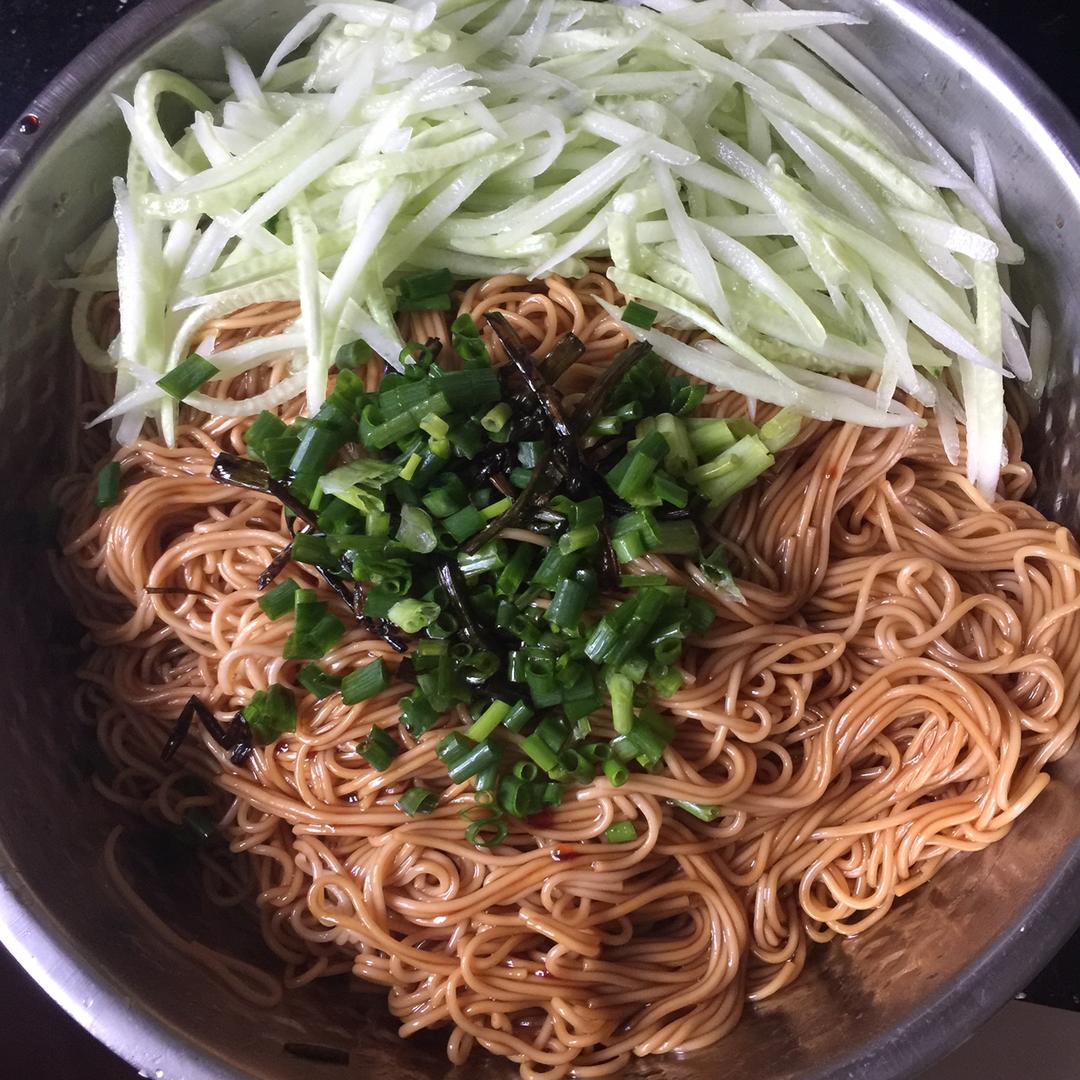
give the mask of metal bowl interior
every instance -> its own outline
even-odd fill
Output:
[[[122,170],[124,134],[108,94],[129,89],[137,74],[151,66],[173,67],[196,77],[221,77],[220,43],[227,37],[256,59],[302,11],[302,0],[147,0],[70,67],[32,106],[42,122],[35,134],[10,133],[0,147],[0,501],[12,526],[0,533],[0,593],[10,600],[0,631],[0,700],[5,701],[6,752],[0,760],[0,939],[73,1016],[148,1076],[192,1080],[233,1076],[283,1080],[345,1072],[283,1055],[281,1043],[296,1039],[364,1049],[354,1057],[370,1075],[431,1078],[448,1074],[439,1036],[400,1042],[377,994],[358,996],[339,982],[312,985],[267,1014],[255,1012],[192,962],[163,946],[110,886],[103,870],[102,845],[119,816],[90,786],[81,767],[88,736],[70,720],[77,633],[50,580],[35,524],[46,508],[48,487],[69,462],[78,430],[73,403],[78,367],[68,340],[67,298],[47,283],[65,272],[63,258],[110,209],[110,176]],[[929,886],[902,900],[891,918],[861,938],[817,949],[803,978],[791,990],[748,1011],[737,1032],[709,1051],[640,1063],[626,1075],[683,1078],[907,1077],[958,1043],[1034,974],[1080,919],[1080,752],[1056,766],[1056,782],[1002,843],[979,855],[954,861]],[[1015,282],[1022,300],[1040,299],[1057,331],[1050,386],[1028,435],[1043,510],[1074,527],[1080,526],[1080,476],[1072,459],[1080,390],[1080,208],[1080,130],[1040,82],[996,40],[946,0],[828,0],[827,5],[867,15],[870,26],[841,35],[963,161],[970,159],[970,132],[978,128],[989,143],[1009,221],[1030,254]],[[215,940],[271,964],[242,912],[225,921],[202,903],[189,873],[164,864],[136,828],[124,848],[127,872],[146,900],[185,936]],[[478,1054],[469,1069],[477,1077],[512,1076],[512,1066]]]

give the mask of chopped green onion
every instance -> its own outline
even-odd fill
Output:
[[[463,783],[496,764],[499,758],[499,747],[493,742],[489,740],[484,740],[464,754],[447,763],[447,770],[453,783]]]
[[[295,700],[292,694],[283,686],[276,684],[264,691],[257,691],[243,711],[243,716],[258,741],[264,745],[270,744],[281,735],[295,730],[297,721]]]
[[[473,743],[459,732],[453,731],[443,738],[436,744],[436,754],[444,764],[449,763],[473,750]]]
[[[663,587],[669,583],[663,575],[657,574],[625,574],[620,576],[619,581],[620,587],[625,589],[632,588]]]
[[[600,535],[599,530],[596,525],[584,525],[572,529],[560,538],[558,546],[561,553],[570,554],[582,550],[595,544],[599,541]]]
[[[629,778],[629,772],[624,763],[619,761],[614,758],[610,758],[603,763],[603,770],[606,777],[612,786],[619,787],[625,784]]]
[[[455,541],[461,543],[478,532],[484,527],[486,520],[482,513],[470,504],[444,518],[442,525]]]
[[[563,578],[557,586],[547,608],[547,618],[552,625],[565,630],[575,630],[579,625],[584,614],[589,597],[589,590],[577,580],[570,578]]]
[[[522,740],[521,749],[541,770],[547,772],[556,766],[558,761],[557,752],[547,744],[537,731]]]
[[[635,301],[631,301],[622,312],[622,320],[630,325],[643,329],[651,329],[658,316],[658,312]]]
[[[418,454],[412,453],[401,468],[399,476],[406,481],[411,481],[420,465],[422,460]]]
[[[329,565],[333,559],[327,538],[300,531],[293,539],[292,546],[292,557],[297,562],[313,565]]]
[[[327,613],[327,604],[319,600],[314,590],[298,589],[293,593],[294,609],[294,629],[285,642],[283,654],[286,659],[319,659],[335,646],[345,632],[343,624],[334,616]]]
[[[499,845],[505,840],[509,830],[507,825],[501,816],[493,816],[483,820],[474,821],[467,826],[465,831],[466,841],[478,847],[490,848]]]
[[[636,829],[633,823],[627,820],[614,823],[605,830],[604,839],[610,843],[626,843],[634,841],[637,837]]]
[[[664,437],[668,444],[668,450],[664,460],[665,467],[673,476],[680,477],[699,464],[684,421],[670,413],[661,413],[655,418],[656,430]]]
[[[661,615],[668,601],[668,597],[664,590],[658,589],[635,590],[630,600],[625,601],[613,615],[617,622],[619,631],[618,638],[605,658],[609,662],[617,666],[634,656],[644,643],[656,621]]]
[[[389,687],[389,680],[385,666],[381,659],[377,659],[364,666],[354,670],[342,679],[341,684],[342,701],[346,705],[354,705],[369,699]]]
[[[717,545],[711,553],[700,561],[700,569],[708,581],[722,592],[739,602],[745,602],[741,591],[727,563],[724,547],[722,543]]]
[[[670,412],[678,416],[687,417],[692,415],[702,404],[707,391],[706,385],[699,383],[688,383],[680,385],[671,396]]]
[[[421,421],[430,414],[440,417],[451,412],[451,405],[443,393],[435,393],[407,410],[375,426],[370,433],[369,441],[372,449],[383,449],[403,439],[418,429]]]
[[[405,373],[395,372],[387,374],[384,379],[398,382],[427,373],[434,358],[433,353],[427,346],[411,340],[400,350],[398,358],[401,364],[405,366]]]
[[[395,804],[395,808],[411,817],[420,814],[430,814],[435,810],[438,804],[439,797],[437,793],[417,785],[405,792]]]
[[[535,557],[533,545],[529,543],[519,543],[516,547],[513,554],[496,579],[495,588],[497,594],[501,596],[514,596],[522,586]]]
[[[402,700],[400,716],[401,722],[413,737],[419,737],[434,726],[438,721],[440,715],[420,693],[415,692]]]
[[[485,441],[483,430],[475,420],[471,420],[466,423],[452,428],[448,437],[451,445],[459,456],[472,460],[479,452],[483,446]]]
[[[689,813],[703,822],[712,822],[722,814],[722,807],[713,805],[680,800],[668,800],[670,804]]]
[[[646,545],[641,533],[635,531],[612,537],[611,542],[612,550],[620,563],[627,563],[639,558],[647,553]]]
[[[474,782],[474,790],[478,796],[482,794],[488,796],[492,796],[497,788],[500,774],[498,764],[495,764],[478,774]]]
[[[712,458],[733,446],[737,438],[731,427],[731,421],[718,418],[692,418],[684,421],[692,448],[697,456],[702,459]]]
[[[530,817],[538,813],[544,805],[544,784],[538,781],[532,782],[525,781],[515,776],[511,775],[502,777],[498,791],[499,805],[512,816],[522,818]]]
[[[654,732],[647,728],[638,728],[630,732],[628,736],[637,751],[636,760],[643,768],[651,769],[660,764],[663,759],[664,743]]]
[[[683,688],[683,677],[677,668],[672,667],[667,670],[656,675],[653,679],[653,685],[660,699],[669,699]]]
[[[451,333],[453,348],[468,369],[490,369],[491,361],[490,355],[481,337],[479,329],[470,314],[464,313],[457,317],[451,326]]]
[[[762,473],[772,466],[774,459],[758,435],[750,435],[742,438],[712,461],[704,464],[690,472],[687,478],[711,504],[720,508],[739,492],[753,484]]]
[[[660,462],[668,452],[668,441],[657,431],[652,431],[637,443],[607,475],[607,482],[619,497],[631,503],[638,497],[644,493],[647,485]]]
[[[293,611],[295,602],[295,597],[300,588],[295,580],[289,579],[282,582],[260,597],[258,601],[259,606],[269,619],[275,620]]]
[[[798,434],[801,428],[802,420],[801,415],[789,408],[783,408],[760,428],[759,433],[760,438],[769,452],[774,454],[789,444]]]
[[[450,311],[452,304],[449,294],[443,294],[424,297],[412,298],[402,297],[398,302],[397,308],[398,312],[434,311]]]
[[[657,312],[632,299],[622,311],[622,321],[643,330],[651,329],[653,323],[657,321]]]
[[[429,626],[438,618],[441,612],[440,606],[433,602],[410,598],[396,603],[387,611],[387,618],[406,633],[413,634],[417,633]]]
[[[447,518],[469,504],[469,492],[461,478],[452,473],[438,479],[436,483],[422,498],[423,505],[437,518]]]
[[[688,630],[692,633],[702,633],[710,627],[717,617],[709,602],[698,596],[691,595],[686,598],[686,611],[688,622]],[[742,599],[740,591],[737,598]]]
[[[656,526],[657,541],[648,545],[648,550],[653,553],[675,555],[686,555],[697,554],[700,549],[700,541],[697,530],[693,522],[686,519],[658,522]]]
[[[370,361],[375,355],[374,350],[361,338],[341,346],[335,355],[334,366],[340,371],[358,368]]]
[[[679,509],[685,508],[689,504],[690,492],[686,487],[678,483],[665,473],[658,472],[653,478],[651,484],[653,495],[662,502]]]
[[[663,665],[671,665],[677,661],[682,651],[684,634],[682,622],[676,622],[664,627],[650,638],[649,646],[654,662]]]
[[[401,508],[400,522],[396,537],[397,541],[413,552],[421,554],[429,554],[436,550],[437,540],[432,520],[426,511],[419,507],[411,505],[406,505]]]
[[[568,748],[559,755],[557,769],[550,772],[554,778],[560,779],[571,776],[580,783],[588,783],[594,777],[594,770],[591,762],[573,748]]]
[[[420,421],[419,428],[427,434],[435,438],[441,438],[446,436],[450,430],[449,425],[442,417],[438,416],[433,413],[428,413]]]
[[[572,576],[573,572],[580,565],[581,559],[577,553],[566,554],[560,550],[558,545],[552,545],[546,551],[532,578],[532,586],[539,589],[553,590],[557,583],[564,578]]]
[[[357,746],[357,752],[374,768],[378,771],[385,771],[400,751],[400,747],[384,728],[373,726],[364,741]]]
[[[496,502],[491,504],[480,511],[486,521],[491,521],[503,515],[510,509],[513,504],[513,499],[506,497]]]
[[[544,785],[541,797],[542,806],[558,806],[562,801],[564,793],[563,786],[557,782],[549,782]]]
[[[498,569],[505,563],[505,545],[498,541],[493,541],[473,553],[459,553],[457,560],[459,567],[466,580],[487,572]]]
[[[530,782],[536,780],[540,774],[540,768],[532,761],[519,761],[514,766],[512,771],[514,776],[524,781]]]
[[[616,672],[607,674],[606,683],[611,702],[613,725],[616,731],[621,734],[626,734],[630,731],[634,721],[633,704],[634,685],[626,675]]]
[[[606,761],[611,759],[612,753],[610,744],[605,742],[591,742],[582,744],[579,748],[579,751],[586,759],[595,764],[601,765]]]
[[[289,427],[275,413],[265,410],[256,417],[243,436],[249,453],[253,456],[265,462],[267,450],[272,441],[292,437]]]
[[[190,395],[220,371],[216,366],[199,355],[193,353],[157,381],[157,385],[171,397],[182,400]]]
[[[480,424],[487,432],[500,432],[506,425],[512,415],[511,406],[505,402],[500,402],[492,407],[481,419]]]
[[[442,373],[434,384],[441,395],[448,401],[452,411],[463,411],[474,415],[485,406],[496,404],[500,401],[502,394],[501,386],[497,373],[491,367],[482,367]],[[484,429],[476,424],[481,431]]]
[[[635,685],[644,680],[648,670],[648,659],[644,656],[640,655],[636,655],[624,661],[618,665],[618,671],[627,676]]]
[[[534,714],[532,709],[522,701],[518,701],[504,719],[503,724],[509,731],[517,733],[522,731]]]
[[[616,416],[604,416],[595,421],[589,431],[590,435],[603,437],[617,435],[622,432],[624,423],[622,419]]]
[[[315,697],[321,700],[340,690],[342,681],[341,679],[326,672],[316,664],[309,664],[300,670],[297,676],[297,681]]]
[[[105,508],[116,504],[119,500],[121,473],[121,468],[118,462],[111,462],[102,467],[97,476],[95,498],[95,505],[99,508]]]
[[[511,706],[506,702],[499,700],[495,700],[487,707],[467,730],[466,735],[475,742],[479,742],[487,738],[504,722],[511,712]]]
[[[448,294],[453,287],[454,281],[452,274],[448,268],[418,273],[401,279],[400,286],[402,295],[409,299],[418,299]]]

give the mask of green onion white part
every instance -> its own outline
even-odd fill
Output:
[[[133,136],[127,178],[117,183],[118,251],[111,263],[94,244],[72,285],[87,294],[117,280],[123,331],[106,356],[85,329],[88,301],[77,301],[75,341],[91,366],[117,368],[117,400],[107,414],[118,440],[131,439],[149,416],[171,442],[177,405],[155,383],[184,358],[197,327],[213,316],[268,298],[298,298],[301,316],[271,352],[286,356],[294,373],[283,386],[319,407],[337,348],[361,337],[395,367],[402,347],[393,316],[401,276],[446,267],[461,279],[505,272],[582,274],[587,256],[611,258],[610,277],[627,295],[660,310],[663,324],[707,330],[721,347],[693,350],[654,330],[646,336],[670,362],[759,400],[803,408],[811,415],[881,426],[912,422],[911,411],[890,401],[896,388],[943,410],[942,439],[954,454],[955,422],[967,415],[967,474],[988,494],[997,484],[1002,455],[1003,377],[1032,375],[1020,315],[1007,296],[1008,268],[1024,258],[1002,223],[989,155],[976,137],[973,180],[880,80],[828,33],[828,27],[859,22],[847,13],[791,10],[777,0],[656,0],[652,5],[566,0],[385,2],[343,0],[317,5],[287,34],[258,79],[237,53],[225,50],[226,83],[200,87],[173,73],[148,72],[120,108]],[[284,388],[247,404],[193,393],[185,401],[208,412],[243,416],[280,399]],[[194,111],[191,125],[176,142],[164,135],[158,112],[163,97],[178,97]],[[1032,352],[1045,359],[1046,319],[1032,317]],[[222,357],[222,374],[234,373],[263,352]],[[873,374],[877,390],[868,396],[846,380]]]

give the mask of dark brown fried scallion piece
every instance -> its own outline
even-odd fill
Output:
[[[326,567],[318,566],[317,570],[325,582],[345,604],[362,628],[386,641],[396,651],[403,654],[407,649],[407,644],[398,634],[397,628],[386,619],[364,615],[362,608],[363,594],[359,589],[350,590],[339,576]]]
[[[256,581],[257,588],[262,591],[268,588],[276,579],[292,559],[293,544],[290,542],[275,556],[259,576]]]
[[[555,460],[549,450],[539,461],[528,484],[517,496],[511,506],[500,516],[490,521],[478,532],[462,544],[462,551],[468,554],[474,553],[487,543],[496,538],[503,529],[518,526],[532,512],[545,506],[558,485],[565,478],[565,469]]]
[[[298,517],[313,528],[318,528],[318,517],[290,492],[284,484],[272,478],[265,465],[236,455],[221,453],[216,457],[210,475],[217,482],[254,491],[272,496]]]
[[[146,586],[143,591],[149,595],[172,595],[195,596],[209,599],[209,594],[196,590],[181,586]]]
[[[181,712],[161,752],[161,760],[167,762],[174,756],[189,732],[195,709],[194,703],[197,699],[193,696],[187,702]]]
[[[277,499],[307,525],[310,531],[318,528],[318,519],[311,510],[293,496],[283,484],[273,479],[264,465],[230,454],[217,455],[210,476],[218,482],[267,494]],[[404,652],[407,647],[387,620],[368,617],[356,608],[353,597],[333,569],[317,566],[317,570],[329,586],[345,603],[363,628],[387,641],[397,652]],[[283,549],[260,575],[257,584],[260,589],[267,588],[290,560],[292,548],[290,543]]]
[[[223,749],[229,752],[230,760],[237,766],[243,765],[251,755],[253,747],[250,728],[242,713],[237,713],[227,728],[222,726],[209,707],[193,694],[184,707],[161,753],[161,759],[166,762],[173,757],[188,734],[193,720],[197,716],[211,738]]]
[[[569,332],[556,342],[552,349],[537,365],[545,380],[550,384],[554,384],[585,352],[585,345],[575,334]]]
[[[564,415],[560,395],[549,385],[516,332],[503,313],[491,310],[485,317],[502,344],[510,360],[519,373],[560,444],[565,444],[568,451],[577,454],[573,434]]]
[[[237,766],[244,765],[253,752],[253,738],[250,726],[244,716],[242,711],[238,711],[235,715],[225,733],[225,741],[222,745],[229,753],[230,761]]]
[[[569,425],[575,436],[579,437],[584,436],[602,413],[608,399],[629,371],[652,350],[647,342],[637,342],[615,356],[607,367],[577,404],[569,420]]]
[[[612,547],[607,522],[602,522],[599,527],[600,536],[599,543],[600,564],[598,577],[601,589],[614,589],[619,585],[620,570],[618,560]]]
[[[476,617],[468,598],[468,588],[460,569],[455,562],[445,559],[440,561],[437,570],[438,580],[457,616],[463,635],[478,647],[488,649],[490,645]]]

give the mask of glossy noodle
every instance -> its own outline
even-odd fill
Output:
[[[995,502],[988,503],[944,453],[932,417],[922,430],[807,423],[764,480],[731,503],[712,531],[725,543],[746,603],[719,592],[686,559],[648,555],[626,569],[682,582],[714,604],[719,619],[683,653],[684,688],[663,705],[678,723],[662,769],[613,788],[603,778],[571,790],[562,806],[511,826],[505,842],[488,850],[466,843],[458,811],[472,803],[468,784],[452,786],[433,749],[442,732],[394,732],[407,749],[382,773],[370,768],[354,749],[373,724],[396,729],[405,681],[354,707],[305,693],[281,652],[288,629],[259,610],[256,578],[290,538],[278,503],[216,482],[207,476],[218,451],[243,452],[247,418],[209,417],[185,408],[174,450],[147,436],[118,452],[126,493],[118,505],[96,512],[86,474],[64,482],[65,544],[58,567],[89,635],[79,707],[117,771],[102,791],[123,808],[174,825],[195,807],[215,815],[229,851],[202,856],[210,896],[224,903],[250,897],[288,987],[347,971],[384,989],[403,1035],[446,1026],[450,1061],[461,1064],[477,1045],[519,1063],[524,1077],[617,1074],[633,1057],[709,1046],[733,1028],[746,1004],[779,992],[799,976],[811,945],[867,929],[949,860],[1000,840],[1049,782],[1047,767],[1071,747],[1080,713],[1080,554],[1070,534],[1022,501],[1032,486],[1015,420],[1005,433],[1009,458]],[[600,269],[577,281],[506,276],[475,284],[459,299],[462,312],[503,311],[531,350],[541,355],[570,330],[587,349],[557,385],[572,402],[628,340],[593,298],[622,299]],[[238,768],[200,728],[169,764],[161,762],[162,744],[189,696],[197,693],[225,721],[275,681],[299,693],[299,727]],[[287,327],[298,307],[280,302],[254,306],[208,326],[219,348]],[[257,1002],[277,993],[268,977],[159,928]],[[402,660],[385,642],[352,628],[324,661],[337,674],[378,656],[394,671]],[[289,374],[287,355],[209,391],[237,399],[263,391]],[[406,820],[392,804],[413,779],[444,794],[433,815]],[[429,312],[405,317],[404,339],[448,341],[447,316]],[[703,411],[725,416],[748,411],[741,396],[710,392]],[[712,823],[676,814],[668,799],[722,806]],[[109,865],[136,907],[142,903],[123,877],[123,836],[110,844]],[[103,341],[115,333],[115,306],[103,296],[93,310]],[[606,827],[625,818],[638,825],[632,844],[604,843]],[[321,585],[311,569],[293,563],[286,572],[311,589]]]

